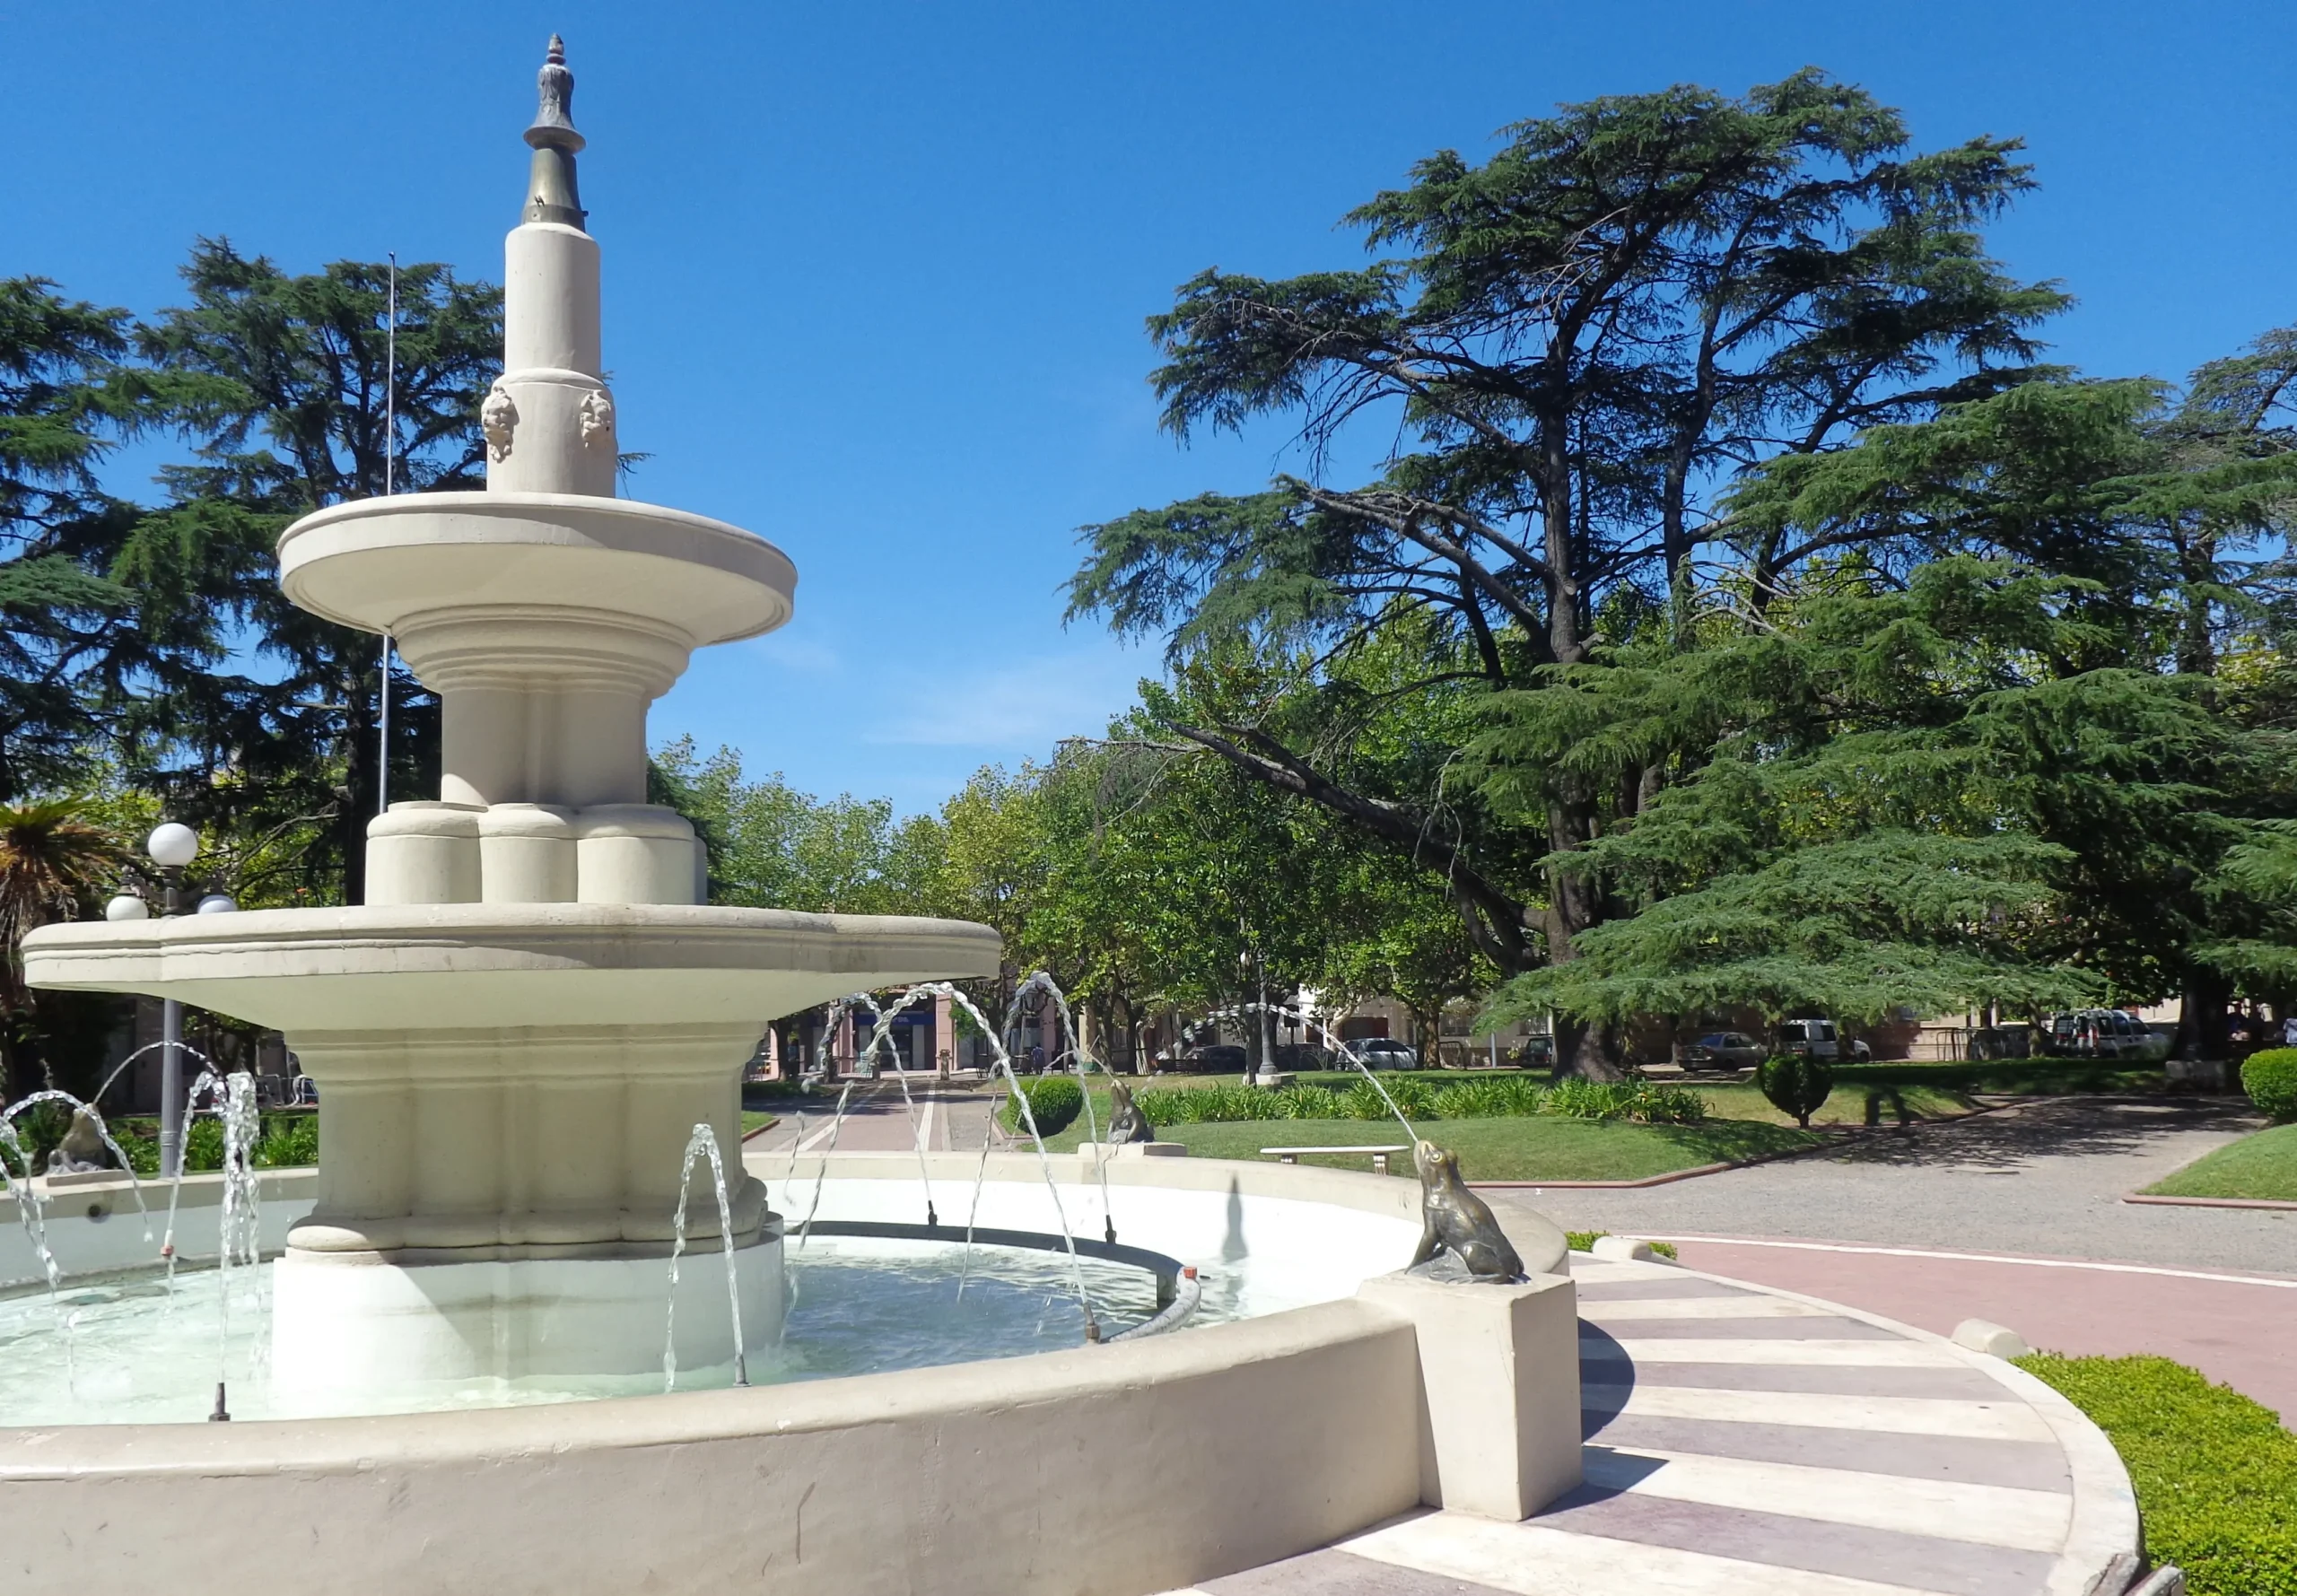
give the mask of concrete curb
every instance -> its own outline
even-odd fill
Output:
[[[2123,1195],[2118,1200],[2126,1204],[2297,1211],[2297,1201],[2288,1200],[2211,1198],[2131,1193]]]
[[[751,1130],[743,1133],[740,1139],[745,1145],[777,1127],[781,1121],[781,1116],[774,1115],[768,1118],[764,1123]]]

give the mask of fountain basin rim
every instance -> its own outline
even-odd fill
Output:
[[[460,492],[400,494],[331,505],[293,522],[276,539],[283,591],[300,607],[370,632],[397,632],[411,615],[467,607],[574,606],[647,615],[675,626],[697,647],[758,635],[785,624],[791,613],[797,571],[786,554],[756,534],[709,517],[642,501],[572,493]]]
[[[710,906],[563,903],[465,903],[265,911],[139,921],[82,921],[41,928],[23,946],[25,977],[34,987],[137,992],[184,1000],[295,1034],[605,1030],[628,1041],[635,1031],[755,1025],[858,989],[995,974],[1002,954],[997,932],[971,922]]]
[[[1138,1391],[1155,1383],[1209,1375],[1373,1339],[1411,1336],[1410,1321],[1363,1300],[1349,1298],[1164,1336],[1008,1357],[786,1383],[530,1406],[315,1418],[241,1420],[231,1425],[147,1424],[0,1427],[0,1482],[168,1475],[212,1478],[255,1476],[366,1474],[397,1462],[430,1466],[811,1433]]]
[[[763,933],[790,932],[817,937],[905,938],[1000,945],[998,932],[976,922],[914,916],[841,914],[734,906],[553,902],[368,905],[240,911],[229,915],[188,915],[124,921],[83,920],[50,923],[28,933],[22,943],[26,954],[200,950],[292,945],[434,944],[447,946],[581,946],[607,955],[624,950],[633,955],[650,940],[678,937],[738,943]]]

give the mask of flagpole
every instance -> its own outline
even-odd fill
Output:
[[[395,493],[396,429],[395,424],[396,349],[397,310],[396,252],[389,253],[387,339],[385,468],[384,493],[387,497]],[[393,652],[392,638],[386,631],[381,643],[379,721],[378,814],[388,812],[390,757],[390,677]]]

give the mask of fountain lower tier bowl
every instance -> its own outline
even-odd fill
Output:
[[[25,977],[33,987],[137,993],[175,999],[297,1036],[367,1033],[411,1035],[473,1029],[737,1025],[755,1041],[768,1021],[857,990],[997,973],[1001,945],[991,929],[965,922],[909,917],[829,915],[708,906],[555,903],[410,905],[255,911],[136,921],[49,925],[23,941]]]
[[[764,1222],[763,1189],[739,1175],[739,1077],[771,1019],[856,990],[995,972],[1000,946],[993,931],[964,922],[692,906],[553,903],[428,905],[275,911],[45,928],[25,942],[26,975],[34,985],[168,996],[281,1031],[319,1091],[322,1147],[314,1210],[288,1239],[290,1250],[403,1268],[659,1258],[668,1250],[681,1199],[695,1211],[688,1234],[714,1238],[721,1228],[704,1169],[680,1163],[697,1126],[709,1126],[729,1173],[733,1233],[747,1245]]]

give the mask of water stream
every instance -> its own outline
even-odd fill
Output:
[[[675,1333],[676,1304],[680,1258],[686,1245],[687,1205],[696,1161],[705,1156],[710,1164],[719,1214],[721,1250],[723,1255],[732,1336],[735,1385],[747,1387],[749,1383],[738,1288],[736,1238],[722,1158],[715,1131],[706,1121],[694,1124],[684,1153],[679,1194],[673,1222],[673,1244],[668,1265],[668,1302],[666,1315],[663,1362],[664,1392],[674,1391],[677,1370]]]

